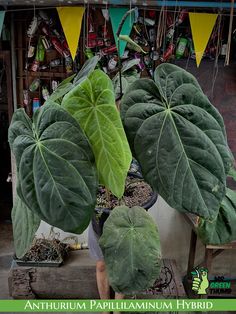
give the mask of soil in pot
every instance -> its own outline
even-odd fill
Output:
[[[121,204],[125,205],[129,207],[138,206],[142,206],[148,203],[153,197],[153,193],[152,188],[139,176],[135,176],[131,175],[126,178],[125,190],[124,195],[120,201],[114,195],[110,193],[108,194],[106,189],[100,185],[97,197],[97,210],[107,208],[111,210],[115,207],[121,205]]]
[[[141,176],[137,174],[131,174],[126,178],[125,190],[124,194],[121,200],[118,200],[114,195],[110,193],[102,186],[100,186],[98,191],[97,198],[97,205],[92,220],[93,229],[98,236],[101,236],[104,224],[109,215],[111,210],[115,207],[121,205],[125,205],[129,207],[138,206],[144,207],[147,211],[157,200],[157,195],[152,189],[149,184],[147,184]]]

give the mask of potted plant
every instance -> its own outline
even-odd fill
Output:
[[[69,78],[63,82],[42,108],[36,111],[31,119],[26,115],[23,109],[18,109],[15,113],[9,131],[9,140],[11,148],[16,158],[17,170],[17,194],[13,211],[13,223],[16,253],[19,258],[24,255],[30,246],[41,219],[65,231],[76,233],[81,233],[86,229],[93,215],[97,200],[98,181],[106,187],[107,194],[113,195],[120,199],[124,193],[125,184],[132,157],[122,124],[120,116],[115,104],[115,96],[112,83],[108,76],[100,70],[93,70],[97,62],[96,57],[85,65],[78,76]],[[153,256],[148,265],[153,265],[155,272],[148,273],[145,280],[151,282],[156,279],[159,268],[160,252],[158,232],[154,223],[143,209],[127,209],[131,216],[124,217],[129,225],[135,223],[135,212],[139,211],[139,217],[143,216],[146,221],[146,228],[153,229],[153,238],[150,244],[156,249],[151,251]],[[82,105],[81,109],[74,105],[79,100]],[[148,237],[144,244],[147,248],[150,242]],[[122,212],[125,207],[120,207],[115,210]]]
[[[153,80],[147,79],[138,79],[127,90],[121,101],[121,119],[115,104],[115,97],[111,80],[106,74],[99,70],[94,70],[95,64],[86,64],[79,76],[68,80],[60,85],[58,89],[42,107],[34,113],[32,121],[21,108],[15,112],[9,131],[9,142],[16,159],[18,176],[17,197],[13,211],[14,237],[18,243],[15,251],[19,257],[29,246],[41,219],[63,230],[76,233],[82,233],[91,221],[96,203],[98,182],[105,186],[107,193],[111,193],[120,199],[124,193],[126,177],[133,155],[140,163],[145,180],[173,207],[182,212],[194,213],[203,219],[204,232],[208,232],[208,224],[219,219],[223,222],[220,210],[223,200],[232,196],[226,193],[226,178],[232,166],[232,156],[227,144],[223,119],[204,94],[195,78],[183,69],[170,64],[163,64],[157,67]],[[123,205],[115,208],[107,220],[100,243],[103,250],[111,285],[116,292],[133,293],[150,287],[158,277],[160,266],[160,245],[157,227],[145,210],[137,206],[130,208]]]

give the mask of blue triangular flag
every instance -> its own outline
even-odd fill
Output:
[[[129,9],[125,8],[109,8],[109,14],[111,21],[113,31],[116,44],[116,45],[118,49],[118,43],[116,33],[118,29],[120,23],[122,19],[125,14]],[[134,14],[131,14],[131,17],[130,15],[128,16],[127,17],[124,23],[121,31],[121,35],[128,35],[129,37],[134,21]],[[120,52],[119,50],[120,56],[123,56],[124,52],[127,42],[123,41],[120,41]]]
[[[1,35],[2,29],[5,15],[5,11],[0,11],[0,37]]]

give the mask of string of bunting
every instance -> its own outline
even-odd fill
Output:
[[[189,16],[192,34],[194,47],[196,56],[196,62],[198,68],[202,58],[206,47],[217,19],[218,14],[200,13],[191,13],[190,11]],[[75,58],[79,40],[81,31],[81,27],[85,8],[77,6],[73,7],[57,7],[58,13],[69,48],[73,59]],[[118,43],[116,33],[121,20],[124,15],[128,10],[127,8],[109,8],[109,14],[116,43],[118,47]],[[134,22],[134,16],[131,14],[131,18],[126,20],[122,28],[121,34],[129,36]],[[0,11],[0,36],[1,33],[5,15],[5,11]],[[126,41],[120,41],[120,50],[119,52],[122,57],[126,46]]]
[[[189,16],[192,34],[194,47],[196,56],[196,62],[198,68],[199,66],[210,37],[216,21],[218,14],[200,13],[189,13]],[[82,7],[58,7],[57,9],[59,16],[70,50],[73,60],[75,57],[76,53],[81,30],[82,21],[85,9]],[[118,28],[123,16],[129,10],[126,8],[109,8],[109,14],[117,48],[118,48],[118,40],[116,34]],[[134,20],[134,15],[132,14],[130,19],[126,19],[126,20],[122,28],[121,34],[129,36],[133,26]],[[126,41],[120,41],[120,56],[122,56],[124,52],[126,45]]]

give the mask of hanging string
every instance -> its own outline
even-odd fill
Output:
[[[87,8],[86,13],[87,11],[86,18],[86,45],[88,48],[89,44],[88,46],[89,42],[89,16],[90,12],[89,1],[87,3]]]
[[[218,20],[217,33],[217,40],[216,53],[214,65],[213,72],[212,87],[211,92],[211,96],[213,99],[215,83],[217,78],[218,72],[218,60],[221,50],[222,44],[221,46],[221,41],[222,29],[221,25],[222,21],[222,16],[219,12]]]
[[[232,28],[234,12],[234,0],[231,0],[231,4],[230,17],[229,26],[228,39],[226,55],[225,61],[225,65],[227,65],[228,67],[229,63],[230,56],[231,40]]]
[[[129,16],[130,20],[130,27],[134,26],[132,24],[132,13],[130,13],[130,18]],[[130,11],[132,8],[132,0],[130,0],[129,9]]]
[[[162,38],[163,32],[162,34],[163,25],[163,21],[164,7],[162,7],[159,15],[158,26],[156,38],[156,50],[157,50],[161,47],[162,43]]]
[[[85,0],[84,1],[84,11],[85,13],[83,19],[83,49],[87,46],[85,45],[86,43],[86,19],[87,15],[85,14],[87,14],[86,9],[86,4]]]
[[[106,39],[107,31],[107,21],[105,17],[104,18],[104,30],[103,35],[104,41]],[[106,8],[105,6],[106,13],[104,14],[107,14],[108,8],[108,4],[106,1]]]
[[[162,32],[164,33],[162,33],[163,39],[163,44],[164,48],[163,51],[163,55],[164,55],[166,43],[166,37],[167,21],[167,9],[165,3],[164,4],[164,15],[163,24],[163,28]]]
[[[177,0],[175,2],[175,8],[173,20],[173,35],[170,42],[172,43],[170,44],[173,44],[174,38],[174,34],[176,26],[176,15],[179,16],[180,8],[178,11],[178,15],[177,12]]]
[[[25,88],[27,89],[27,103],[29,100],[29,93],[28,95],[29,89],[29,80],[28,65],[29,67],[28,60],[28,55],[31,45],[33,35],[31,31],[30,33],[28,44],[28,46],[25,53],[25,60],[27,60],[26,63],[27,61],[26,67],[27,65],[26,78],[26,84]],[[34,4],[33,9],[33,14],[32,27],[34,22],[34,21],[36,18],[36,9]],[[38,77],[39,79],[39,74]],[[37,47],[36,48],[37,50]]]

